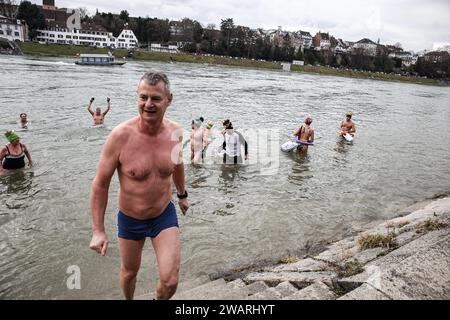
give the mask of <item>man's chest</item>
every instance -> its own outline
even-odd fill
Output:
[[[131,178],[139,180],[144,180],[151,177],[160,177],[162,178],[170,176],[173,172],[175,168],[178,153],[177,152],[177,143],[167,143],[163,144],[159,143],[153,143],[151,144],[136,144],[125,146],[122,150],[119,159],[121,172]]]

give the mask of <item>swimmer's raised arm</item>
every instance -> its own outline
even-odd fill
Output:
[[[90,100],[90,101],[88,105],[87,109],[92,116],[94,115],[94,113],[91,109],[91,106],[93,102],[95,99],[93,96]]]

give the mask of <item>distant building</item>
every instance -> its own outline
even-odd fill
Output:
[[[132,30],[128,29],[127,24],[117,39],[113,36],[112,32],[108,32],[104,27],[91,23],[81,23],[81,15],[79,9],[58,9],[55,5],[55,0],[43,0],[42,11],[46,19],[47,27],[45,30],[37,30],[38,33],[37,40],[42,43],[57,44],[82,45],[103,48],[111,48],[132,49],[137,48],[138,44],[137,39]]]
[[[343,54],[348,52],[350,47],[351,46],[347,43],[349,42],[344,41],[341,39],[337,39],[335,46],[333,46],[333,50],[335,54]]]
[[[293,60],[292,64],[295,65],[305,66],[304,65],[304,61],[302,60]]]
[[[331,47],[331,43],[329,34],[327,33],[323,33],[319,31],[312,39],[314,48],[317,50],[329,49]]]
[[[270,41],[272,44],[277,45],[281,47],[284,46],[285,40],[285,38],[288,33],[284,31],[283,31],[281,26],[279,26],[277,30],[271,30],[269,31]]]
[[[153,43],[150,47],[150,51],[154,52],[171,53],[178,53],[178,49],[176,45],[169,45],[157,44]]]
[[[398,53],[403,52],[403,49],[401,47],[392,45],[385,45],[386,50],[388,54],[394,53]]]
[[[375,56],[376,56],[377,52],[377,43],[376,43],[369,39],[365,38],[357,42],[353,45],[352,49],[354,52],[359,51],[361,51],[364,55]]]
[[[446,51],[434,51],[427,53],[424,55],[424,59],[426,62],[441,63],[445,61],[450,60],[450,53]]]
[[[170,35],[173,36],[180,36],[184,35],[184,29],[181,21],[170,21],[169,24]]]
[[[303,51],[304,48],[308,49],[312,47],[312,37],[310,33],[309,32],[301,31],[302,30],[295,32],[291,33],[291,38],[292,44],[295,48],[297,51],[300,47]]]
[[[0,38],[4,38],[10,41],[19,41],[24,42],[27,37],[27,29],[26,24],[21,22],[20,20],[16,20],[10,19],[4,16],[0,15]]]
[[[50,30],[37,30],[38,33],[37,40],[42,43],[55,44],[82,45],[103,48],[116,48],[116,40],[111,32],[108,32],[104,30],[75,30],[77,29],[71,30],[64,28],[53,28]]]
[[[55,3],[55,1],[53,0],[43,0],[43,3],[42,8],[48,10],[56,10]]]
[[[138,42],[137,38],[132,30],[128,28],[128,25],[125,25],[125,28],[116,39],[116,48],[133,49],[138,47]]]
[[[398,52],[396,53],[392,53],[388,55],[391,58],[401,59],[402,63],[403,66],[408,67],[417,63],[417,59],[418,57],[413,55],[411,52]]]
[[[303,46],[303,47],[308,49],[312,47],[313,45],[313,39],[310,33],[305,31],[299,31],[300,36]]]
[[[138,44],[137,39],[131,30],[124,29],[116,39],[111,32],[107,32],[105,29],[101,28],[92,29],[83,24],[82,29],[77,31],[77,29],[71,30],[63,28],[54,28],[51,30],[37,30],[38,33],[37,40],[42,43],[56,44],[79,45],[89,46],[101,48],[136,49]]]

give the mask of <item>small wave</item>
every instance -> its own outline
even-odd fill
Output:
[[[415,96],[426,98],[434,98],[438,96],[439,95],[434,94],[420,93],[413,94],[415,93],[412,94]]]

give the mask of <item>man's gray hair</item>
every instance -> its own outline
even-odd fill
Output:
[[[160,71],[150,70],[143,75],[139,83],[143,81],[144,81],[148,84],[153,86],[158,84],[161,81],[163,81],[165,86],[166,93],[169,94],[171,93],[170,84],[169,80],[166,74]]]

